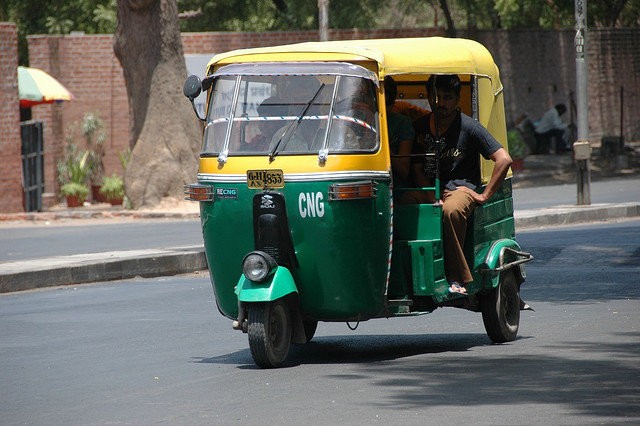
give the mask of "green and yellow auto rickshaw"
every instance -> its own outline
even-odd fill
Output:
[[[313,336],[319,321],[354,323],[371,319],[418,315],[449,305],[482,313],[487,334],[494,343],[515,340],[523,304],[518,291],[525,278],[524,263],[532,257],[516,243],[510,174],[490,201],[477,208],[468,229],[464,252],[474,276],[467,295],[450,294],[444,271],[441,219],[443,210],[438,203],[401,205],[393,199],[409,188],[393,187],[392,157],[387,130],[384,78],[392,75],[398,86],[398,99],[420,110],[428,110],[425,83],[432,74],[459,74],[463,84],[460,106],[466,114],[478,120],[506,149],[506,134],[502,88],[497,67],[488,51],[475,41],[434,37],[426,38],[316,42],[232,51],[214,56],[207,66],[205,78],[190,76],[185,83],[184,94],[192,100],[203,90],[207,95],[205,122],[197,183],[185,186],[186,199],[199,202],[206,255],[217,306],[222,314],[233,321],[233,328],[247,333],[251,353],[256,364],[265,368],[281,366],[286,360],[291,343],[306,344]],[[484,185],[491,174],[492,162],[479,158]],[[438,180],[433,187],[417,189],[440,193]]]

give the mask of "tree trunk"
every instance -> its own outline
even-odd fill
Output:
[[[456,37],[456,30],[448,4],[446,0],[439,0],[440,6],[445,16],[446,22],[447,22],[447,26],[445,31],[447,36],[454,38]]]
[[[196,177],[200,141],[199,126],[188,102],[182,93],[182,87],[186,74],[186,70],[180,34],[176,0],[118,0],[118,19],[113,49],[123,68],[129,103],[131,122],[131,138],[132,154],[125,173],[125,191],[134,208],[156,205],[163,197],[182,197],[182,186]]]

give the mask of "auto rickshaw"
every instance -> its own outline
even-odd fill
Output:
[[[518,291],[525,278],[524,263],[532,258],[515,241],[511,179],[510,172],[499,191],[485,204],[477,208],[468,229],[464,252],[474,276],[467,295],[451,294],[444,270],[441,222],[442,210],[440,204],[399,204],[393,200],[408,188],[394,187],[383,79],[391,75],[398,84],[398,99],[428,111],[425,83],[431,75],[458,73],[463,83],[460,108],[487,128],[501,144],[507,148],[502,86],[497,68],[489,52],[475,41],[434,37],[426,38],[314,42],[233,51],[212,56],[203,79],[192,75],[185,81],[184,94],[192,101],[203,91],[207,92],[206,117],[198,117],[205,123],[197,183],[185,185],[185,198],[199,202],[205,250],[218,310],[232,321],[233,328],[247,333],[251,354],[258,367],[271,368],[285,364],[291,344],[303,344],[312,339],[319,321],[356,323],[370,319],[421,315],[442,307],[458,307],[481,313],[488,336],[497,343],[516,340],[521,308],[525,308]],[[490,178],[493,163],[480,158],[483,184]],[[416,189],[440,194],[438,177],[433,187]]]

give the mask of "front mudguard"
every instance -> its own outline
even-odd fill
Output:
[[[301,314],[299,308],[298,290],[290,271],[286,267],[278,266],[274,274],[263,282],[255,282],[247,279],[243,274],[239,280],[235,290],[238,300],[238,320],[234,322],[233,328],[247,332],[246,323],[246,312],[247,304],[271,302],[281,298],[285,298],[290,310],[292,323],[292,343],[306,343],[306,338]]]
[[[247,279],[243,274],[237,284],[235,291],[239,302],[270,302],[291,294],[298,292],[295,282],[290,272],[286,267],[278,266],[274,274],[263,282],[255,282]]]

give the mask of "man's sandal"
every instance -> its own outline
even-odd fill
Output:
[[[448,291],[453,294],[461,294],[466,295],[467,293],[466,289],[458,283],[456,282],[452,282],[449,287]]]

